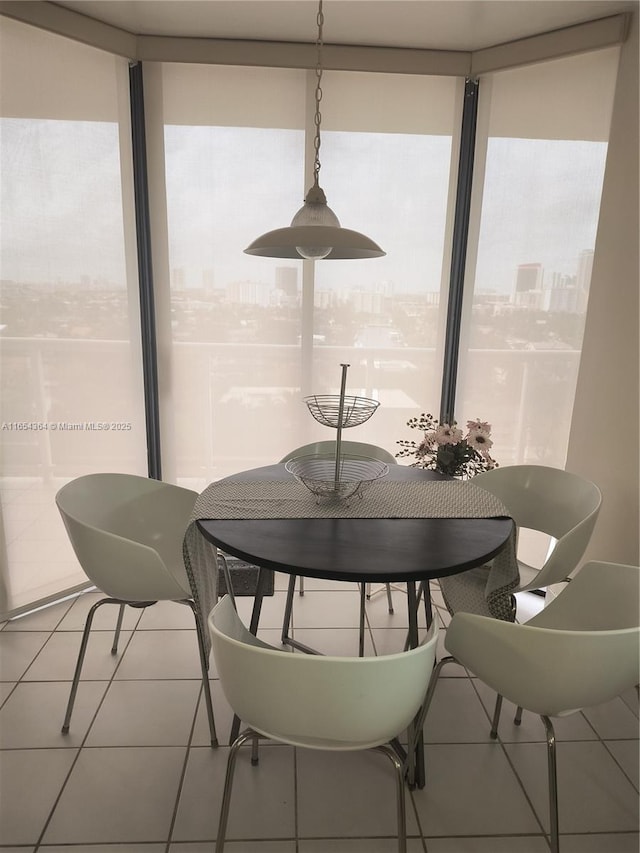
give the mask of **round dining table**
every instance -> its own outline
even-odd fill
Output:
[[[410,517],[350,517],[350,503],[361,499],[358,495],[344,504],[344,517],[201,518],[196,523],[204,538],[223,551],[266,570],[282,572],[291,575],[285,620],[288,624],[296,576],[358,583],[364,597],[365,583],[406,583],[409,621],[408,646],[413,648],[418,642],[418,616],[419,598],[415,583],[421,583],[428,621],[430,617],[429,580],[459,573],[486,563],[502,550],[513,531],[513,520],[507,516],[414,518]],[[226,479],[235,483],[263,483],[291,478],[282,463],[237,473]],[[435,481],[449,478],[433,471],[391,464],[384,480],[390,482]],[[260,571],[250,628],[254,634],[257,630],[262,599]],[[418,755],[415,782],[420,786],[424,784],[422,757]],[[296,643],[283,632],[283,641],[307,651],[312,651]]]

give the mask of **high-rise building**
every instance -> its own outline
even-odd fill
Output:
[[[275,272],[275,285],[276,289],[283,291],[290,300],[295,300],[298,292],[298,269],[295,267],[276,267]]]
[[[542,264],[538,263],[519,264],[516,273],[516,294],[536,290],[542,289],[543,269]]]

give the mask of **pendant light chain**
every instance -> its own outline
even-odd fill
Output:
[[[317,16],[318,33],[316,42],[317,52],[314,122],[315,126],[314,151],[314,165],[313,169],[314,179],[314,186],[319,186],[319,174],[321,166],[319,156],[321,142],[320,133],[321,118],[320,105],[322,97],[322,90],[321,85],[323,69],[322,64],[323,32],[324,17],[322,7],[322,0],[319,0],[319,6]]]
[[[383,257],[386,253],[370,238],[354,230],[343,228],[337,216],[327,204],[326,196],[319,184],[321,138],[320,134],[323,66],[322,62],[324,17],[323,12],[323,0],[318,0],[316,48],[317,52],[315,73],[316,81],[314,97],[315,103],[314,121],[315,127],[313,169],[313,184],[305,195],[303,206],[295,213],[289,226],[270,231],[257,238],[244,250],[246,254],[272,258],[317,261],[327,258],[339,260]]]

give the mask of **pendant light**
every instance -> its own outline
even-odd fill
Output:
[[[247,254],[266,257],[319,260],[324,259],[360,259],[385,256],[385,252],[372,240],[359,232],[341,227],[338,218],[328,205],[325,194],[319,184],[320,159],[319,154],[321,141],[320,134],[321,115],[320,110],[322,72],[323,23],[322,0],[319,0],[317,19],[318,33],[316,42],[317,54],[315,100],[314,181],[305,198],[304,204],[293,218],[290,226],[270,231],[257,238],[244,250]]]

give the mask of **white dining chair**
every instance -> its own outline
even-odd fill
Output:
[[[335,657],[299,654],[271,647],[251,634],[242,623],[229,597],[225,595],[212,610],[208,619],[213,654],[222,689],[233,710],[248,726],[233,743],[229,754],[215,850],[223,853],[236,759],[240,747],[249,740],[254,744],[253,763],[257,763],[255,744],[258,736],[294,746],[318,750],[345,751],[376,749],[391,759],[396,771],[396,799],[399,853],[406,852],[406,818],[404,788],[405,760],[390,743],[411,725],[423,702],[433,668],[438,631],[435,619],[422,645],[410,651],[381,657]]]
[[[592,482],[576,474],[552,467],[532,465],[518,465],[498,468],[477,475],[473,480],[474,484],[490,492],[501,500],[515,522],[518,531],[526,529],[537,531],[550,537],[550,548],[543,565],[537,569],[518,557],[520,583],[513,593],[542,589],[565,580],[575,571],[588,545],[600,510],[602,498],[599,488]],[[452,614],[460,611],[473,612],[479,615],[490,615],[485,596],[485,588],[489,573],[489,566],[440,579],[440,587],[447,607]]]
[[[397,464],[396,458],[388,451],[374,444],[345,440],[341,440],[341,455],[345,457],[361,456],[368,457],[390,464]],[[387,583],[372,593],[370,584],[365,584],[361,590],[359,641],[360,654],[364,653],[365,597],[368,599],[379,591],[386,590],[388,611],[391,615],[394,611],[391,588],[391,584]],[[285,455],[279,462],[284,463],[296,457],[301,456],[320,454],[335,454],[337,440],[323,440],[310,443],[299,447]],[[292,612],[293,595],[298,576],[292,574],[289,579],[289,584],[282,631],[282,643],[290,642],[289,632]],[[304,578],[299,576],[299,595],[304,595]]]
[[[594,561],[585,564],[562,593],[524,625],[462,612],[455,614],[446,632],[445,647],[451,656],[442,659],[435,668],[423,712],[425,717],[443,665],[453,662],[461,664],[492,688],[519,707],[540,714],[545,728],[547,747],[549,788],[550,840],[552,853],[559,853],[558,795],[555,736],[551,717],[564,716],[613,699],[626,689],[637,685],[640,680],[640,567]]]
[[[194,615],[204,695],[212,746],[218,746],[208,674],[206,625],[192,597],[182,555],[183,540],[197,496],[194,491],[145,477],[119,473],[95,473],[76,478],[58,490],[56,501],[74,551],[85,574],[106,597],[100,599],[90,609],[87,615],[62,730],[68,732],[94,615],[106,603],[120,606],[111,654],[116,654],[125,607],[145,608],[159,601],[174,601],[189,607]]]

